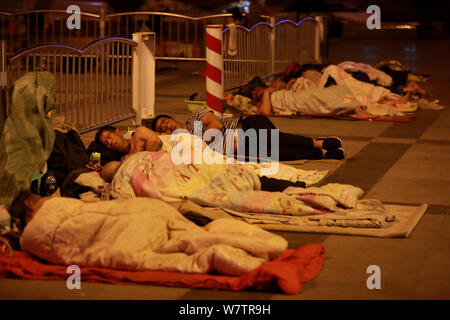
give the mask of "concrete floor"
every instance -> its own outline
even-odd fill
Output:
[[[236,292],[135,285],[114,285],[95,283],[82,283],[82,290],[68,290],[64,281],[28,281],[12,279],[0,279],[0,299],[238,299],[292,299],[296,300],[317,299],[450,299],[449,252],[450,202],[450,108],[441,111],[418,110],[416,119],[409,123],[372,122],[323,119],[300,119],[272,118],[276,125],[284,131],[311,136],[337,135],[343,137],[348,157],[344,161],[329,163],[312,161],[300,167],[304,169],[330,169],[330,174],[322,183],[333,182],[348,183],[364,188],[366,198],[375,198],[389,204],[429,204],[429,208],[408,239],[397,239],[283,232],[277,232],[288,240],[290,249],[309,243],[321,243],[326,251],[323,269],[315,279],[305,284],[301,293],[297,295],[248,291]],[[420,41],[408,37],[392,39],[332,39],[329,49],[329,62],[349,60],[373,63],[383,59],[397,59],[404,62],[407,67],[417,72],[430,74],[431,78],[423,86],[441,100],[442,105],[450,106],[450,67],[448,63],[450,52],[450,40]],[[204,80],[191,73],[202,69],[203,65],[184,65],[178,70],[162,70],[157,72],[156,95],[156,114],[166,113],[173,114],[182,120],[187,118],[188,114],[184,99],[194,92],[204,90]],[[369,265],[378,265],[381,269],[381,290],[367,290],[366,283],[368,276],[366,270]],[[92,138],[94,133],[85,133],[82,138],[88,143]]]

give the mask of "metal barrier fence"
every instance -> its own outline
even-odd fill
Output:
[[[207,24],[220,24],[225,27],[231,20],[232,14],[220,14],[197,17],[192,17],[184,15],[171,13],[147,11],[110,14],[80,12],[80,29],[69,30],[65,24],[70,14],[63,10],[36,10],[12,13],[0,12],[0,39],[6,40],[9,54],[34,45],[52,42],[69,44],[76,48],[82,48],[96,39],[106,37],[120,37],[131,38],[132,33],[144,31],[151,31],[156,33],[156,57],[160,59],[170,59],[181,58],[181,60],[196,59],[205,59],[205,32]],[[262,16],[263,20],[274,25],[276,21],[275,17]],[[292,43],[294,39],[287,39]]]
[[[204,61],[206,56],[206,24],[218,24],[224,26],[223,37],[224,69],[224,89],[228,90],[243,84],[256,75],[265,77],[282,71],[291,63],[325,62],[326,52],[326,24],[321,17],[303,19],[297,24],[289,20],[285,20],[275,23],[275,17],[265,17],[270,23],[262,22],[248,29],[238,25],[236,37],[237,54],[232,56],[227,53],[230,34],[229,29],[225,27],[232,14],[221,14],[195,18],[177,14],[154,12],[135,12],[106,15],[81,12],[81,29],[69,30],[65,24],[69,15],[63,10],[40,10],[16,13],[8,13],[0,12],[0,37],[6,41],[6,51],[2,54],[10,56],[8,68],[8,82],[0,97],[7,100],[5,104],[10,105],[6,92],[12,87],[12,81],[27,71],[48,70],[56,75],[57,114],[64,116],[67,122],[72,123],[83,132],[100,125],[122,120],[133,116],[131,87],[132,79],[132,47],[137,44],[130,40],[133,32],[153,30],[156,35],[156,50],[155,55],[157,60]],[[55,44],[29,48],[30,46],[50,42],[69,43],[70,47],[65,45]],[[86,47],[86,45],[104,36],[126,37],[104,39]]]
[[[228,49],[231,33],[229,28],[225,28],[223,39],[224,69],[224,88],[227,89],[233,88],[243,84],[253,77],[258,75],[264,77],[283,72],[288,65],[294,62],[301,63],[323,63],[325,58],[324,51],[324,39],[327,37],[322,28],[324,22],[317,18],[305,18],[298,23],[288,20],[279,21],[278,23],[271,23],[261,22],[249,29],[240,26],[236,26],[236,43],[237,53],[233,55],[228,54]]]
[[[66,26],[66,22],[69,15],[65,10],[36,10],[12,13],[0,12],[0,38],[6,40],[10,53],[38,44],[51,42],[68,43],[77,48],[81,48],[96,39],[106,37],[122,37],[131,38],[132,33],[146,31],[155,32],[159,51],[156,56],[165,57],[205,58],[205,30],[207,24],[219,24],[226,25],[232,14],[219,14],[200,17],[192,17],[179,14],[148,11],[111,14],[105,15],[103,12],[99,14],[80,12],[80,29],[69,30]],[[175,44],[180,46],[174,48]]]
[[[32,48],[19,52],[8,59],[6,91],[12,89],[13,82],[26,72],[47,71],[55,74],[56,115],[64,117],[66,123],[74,125],[79,131],[83,132],[104,124],[115,122],[133,117],[134,113],[132,106],[132,90],[133,66],[132,53],[136,43],[130,39],[120,38],[107,38],[95,42],[81,50],[63,45],[45,45]],[[9,95],[7,95],[7,111],[11,103]]]
[[[0,40],[0,134],[2,134],[6,118],[6,99],[7,95],[6,82],[6,41],[4,40]]]
[[[6,12],[0,12],[0,38],[7,41],[8,54],[14,53],[20,50],[44,43],[54,42],[71,44],[72,47],[78,48],[82,48],[98,38],[102,38],[99,21],[101,15],[83,12],[80,12],[81,29],[77,30],[69,30],[66,25],[66,21],[69,16],[65,10],[36,10],[34,11],[27,11],[10,13]]]

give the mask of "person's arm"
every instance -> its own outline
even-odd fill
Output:
[[[265,90],[262,96],[261,101],[259,105],[257,105],[258,111],[261,114],[266,116],[271,114],[272,112],[271,107],[271,101],[270,96],[273,91],[275,91],[275,89],[270,87],[266,89]]]
[[[393,105],[398,104],[406,104],[409,100],[410,96],[410,92],[407,92],[404,96],[400,96],[400,98],[393,100],[386,100],[382,103]]]
[[[287,85],[282,79],[278,78],[271,83],[269,87],[272,88],[274,88],[276,90],[280,90],[286,88]]]
[[[412,93],[416,92],[421,95],[424,96],[426,95],[426,91],[419,87],[416,83],[410,82],[409,82],[403,90],[403,91],[408,93]]]
[[[291,78],[293,79],[290,79],[287,83],[285,87],[286,90],[290,90],[293,85],[296,81],[297,79],[295,78]]]
[[[209,112],[205,114],[202,119],[202,123],[206,126],[206,129],[216,129],[222,132],[223,126],[219,118],[216,117],[213,112]]]
[[[129,154],[133,154],[142,151],[157,151],[161,148],[162,142],[156,133],[146,127],[140,126],[136,130],[130,141],[130,149]]]
[[[202,125],[206,126],[205,135],[207,132],[207,130],[212,129],[216,129],[222,132],[223,126],[219,118],[216,117],[213,112],[208,112],[203,116],[202,121]],[[215,136],[214,135],[210,137],[209,141],[204,141],[208,143],[208,144],[213,142],[215,140]],[[204,139],[204,137],[201,138]]]

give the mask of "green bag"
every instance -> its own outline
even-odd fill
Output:
[[[9,206],[13,199],[23,190],[29,190],[33,175],[42,169],[51,153],[55,137],[54,127],[51,118],[51,111],[55,109],[54,76],[48,72],[32,72],[24,75],[14,82],[11,111],[6,120],[0,142],[0,203]]]

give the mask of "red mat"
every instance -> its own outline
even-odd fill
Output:
[[[325,254],[323,246],[319,244],[309,244],[296,249],[288,249],[279,257],[275,260],[265,263],[248,274],[240,276],[229,276],[209,274],[190,274],[174,272],[154,271],[129,271],[104,268],[86,267],[81,268],[81,281],[92,282],[102,282],[116,284],[138,284],[176,287],[199,288],[238,291],[251,288],[263,291],[281,291],[287,294],[296,294],[301,292],[302,284],[315,278],[320,272]],[[0,253],[0,278],[14,278],[38,280],[66,280],[71,274],[66,273],[67,267],[65,266],[48,264],[24,252],[14,251],[11,257],[6,253]]]
[[[266,117],[275,117],[297,119],[320,118],[330,118],[338,120],[364,121],[383,122],[409,122],[415,118],[415,115],[393,116],[379,117],[371,119],[360,119],[348,116],[332,114],[316,114],[294,115],[287,115],[271,114]],[[254,114],[243,114],[246,116],[256,115]]]

